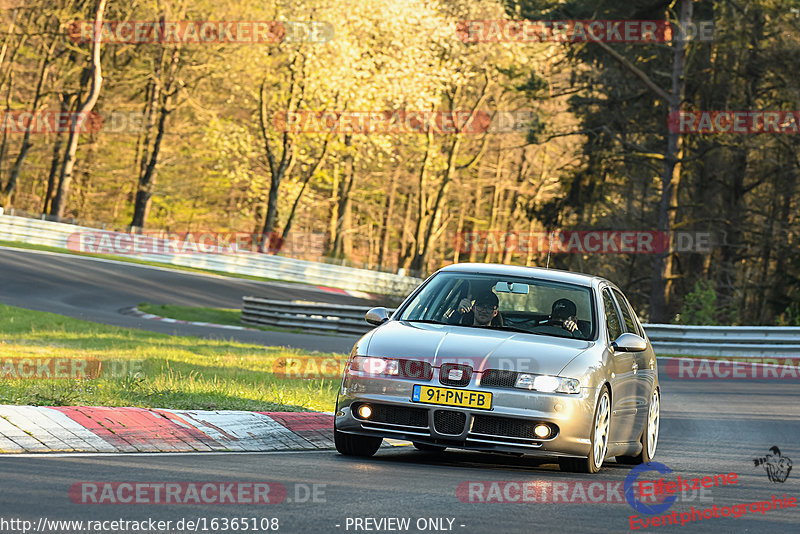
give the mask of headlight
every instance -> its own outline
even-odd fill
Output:
[[[350,370],[364,372],[370,375],[396,376],[399,372],[399,362],[398,360],[369,357],[356,356],[352,361],[350,365]]]
[[[544,375],[536,375],[525,373],[519,373],[514,387],[544,392],[553,392],[575,394],[580,393],[580,383],[577,379]]]

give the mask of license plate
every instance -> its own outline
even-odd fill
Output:
[[[412,401],[417,402],[431,404],[472,408],[490,410],[492,403],[492,393],[453,389],[420,385],[414,385],[412,392]]]

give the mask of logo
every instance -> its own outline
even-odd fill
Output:
[[[761,466],[766,470],[769,481],[784,483],[790,474],[792,467],[792,461],[788,457],[782,456],[778,446],[772,446],[768,454],[763,457],[753,459],[755,467]]]
[[[656,471],[662,474],[672,473],[672,470],[663,464],[656,462],[649,462],[637,466],[632,469],[626,478],[624,484],[624,491],[626,499],[633,509],[642,514],[655,515],[667,511],[678,498],[674,495],[664,499],[663,503],[647,504],[637,499],[635,492],[635,485],[639,476],[643,473],[650,471]]]

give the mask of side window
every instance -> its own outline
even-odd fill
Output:
[[[623,320],[626,328],[626,331],[634,334],[641,335],[632,316],[629,305],[626,299],[622,293],[615,289],[613,292],[622,313]]]
[[[602,295],[606,321],[609,336],[611,341],[616,340],[622,333],[621,325],[617,313],[616,308],[609,290],[604,288]]]

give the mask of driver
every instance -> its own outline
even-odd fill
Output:
[[[555,326],[563,328],[573,334],[579,333],[577,321],[577,308],[574,302],[565,298],[556,300],[553,304],[550,317],[546,324],[551,326]]]
[[[479,295],[475,300],[474,305],[469,298],[462,299],[459,303],[456,318],[456,324],[475,326],[490,326],[499,327],[503,326],[503,322],[498,310],[499,300],[496,294],[490,290]]]

